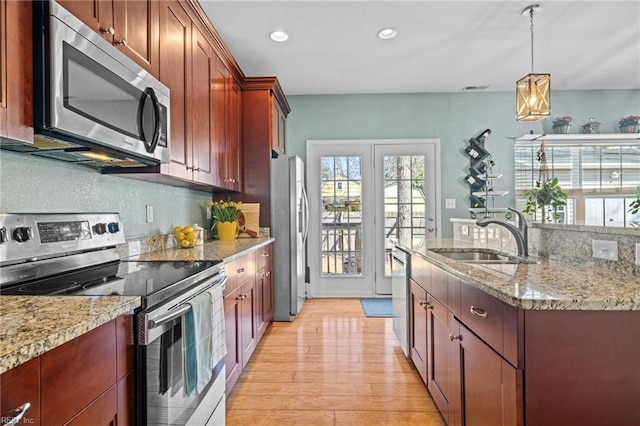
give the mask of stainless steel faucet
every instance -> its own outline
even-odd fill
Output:
[[[518,256],[524,257],[528,257],[528,228],[526,223],[526,219],[522,213],[513,208],[508,207],[509,210],[515,213],[518,218],[517,227],[510,223],[504,220],[486,217],[476,221],[477,226],[485,227],[490,224],[494,224],[502,226],[511,232],[516,241]]]

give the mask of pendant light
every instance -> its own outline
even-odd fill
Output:
[[[536,4],[526,7],[522,12],[522,16],[530,15],[531,49],[531,73],[522,78],[516,82],[516,121],[538,121],[550,115],[550,74],[544,74],[534,73],[533,69],[534,59],[534,32],[533,15],[541,9],[541,5]]]

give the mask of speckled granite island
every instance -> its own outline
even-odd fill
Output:
[[[532,257],[528,259],[534,263],[508,264],[469,264],[450,259],[429,249],[445,251],[462,250],[480,250],[451,240],[438,240],[412,251],[448,272],[456,275],[482,290],[513,306],[529,310],[640,310],[640,277],[605,271],[599,268],[574,265],[544,258]],[[489,249],[479,249],[489,252],[496,251]]]
[[[407,250],[411,253],[408,289],[408,336],[410,355],[447,424],[466,424],[539,425],[640,425],[640,282],[637,275],[616,272],[603,268],[535,257],[517,258],[504,251],[501,256],[487,262],[488,254],[500,254],[497,250],[452,240],[439,240],[422,247]],[[469,256],[469,251],[480,254]]]
[[[93,297],[85,296],[0,296],[0,374],[61,345],[122,315],[132,311],[140,305],[140,297],[110,296]]]

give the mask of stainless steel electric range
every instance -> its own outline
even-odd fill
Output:
[[[221,261],[173,262],[152,262],[128,261],[119,257],[116,246],[125,243],[124,228],[117,213],[92,213],[88,214],[0,214],[0,295],[52,295],[97,296],[110,295],[141,296],[142,305],[136,312],[136,418],[139,425],[203,425],[224,422],[224,390],[225,382],[224,359],[217,363],[209,383],[197,394],[184,392],[182,369],[182,317],[190,308],[188,301],[215,286],[224,286],[226,279]]]

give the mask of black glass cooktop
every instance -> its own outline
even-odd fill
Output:
[[[145,297],[158,292],[172,285],[187,279],[220,263],[220,261],[178,262],[127,262],[123,261],[106,264],[99,267],[88,268],[29,282],[3,287],[0,291],[2,295],[89,295],[102,296],[107,295],[138,296]]]

